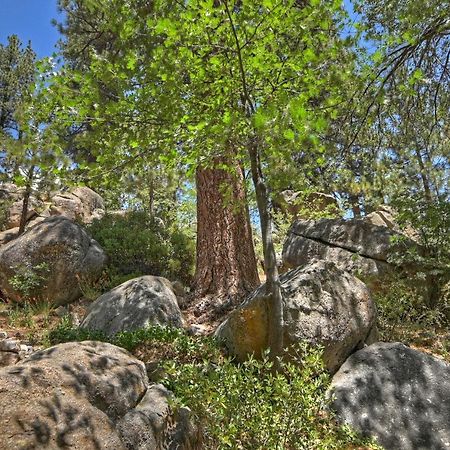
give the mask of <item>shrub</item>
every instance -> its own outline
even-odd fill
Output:
[[[305,344],[298,347],[296,364],[283,363],[281,371],[274,374],[272,364],[266,356],[262,361],[253,359],[238,365],[225,356],[215,341],[209,338],[187,336],[183,331],[158,327],[148,329],[121,333],[109,339],[112,343],[126,348],[145,361],[156,361],[163,364],[165,375],[162,382],[173,391],[177,399],[171,406],[175,409],[183,405],[189,406],[202,438],[202,449],[290,449],[348,449],[363,445],[377,447],[367,441],[363,441],[347,428],[338,426],[327,406],[326,390],[329,384],[329,376],[324,369],[320,349],[312,349]],[[52,343],[70,340],[98,339],[106,340],[105,336],[97,334],[91,335],[84,330],[72,330],[68,320],[52,333]]]
[[[186,283],[190,283],[193,270],[195,251],[195,241],[183,231],[173,227],[165,227],[163,223],[143,212],[131,211],[122,216],[114,215],[108,215],[92,224],[89,229],[92,235],[96,239],[106,252],[109,258],[109,272],[110,278],[115,280],[126,279],[129,274],[136,276],[147,274],[162,276],[172,279],[177,279]]]
[[[15,275],[9,279],[11,286],[17,291],[18,291],[23,298],[29,300],[37,298],[41,289],[45,287],[44,283],[46,281],[49,268],[47,263],[44,262],[33,267],[26,265],[17,267]]]
[[[441,307],[440,303],[444,298],[444,287],[450,280],[450,203],[446,200],[429,202],[417,195],[405,195],[396,199],[396,206],[400,212],[397,218],[399,225],[406,230],[414,230],[415,238],[421,246],[420,248],[396,246],[401,250],[394,251],[390,257],[390,261],[400,266],[411,266],[417,269],[414,277],[418,283],[427,286],[428,291],[424,297],[425,302],[429,308]],[[394,243],[400,244],[403,238],[399,237]]]
[[[389,340],[394,339],[399,339],[401,336],[401,328],[407,326],[415,328],[430,329],[444,327],[448,325],[450,316],[450,297],[443,295],[438,303],[432,307],[423,301],[424,296],[423,292],[423,286],[414,282],[409,278],[403,278],[398,275],[386,281],[374,295],[374,300],[377,306],[379,328],[382,334],[383,339]]]

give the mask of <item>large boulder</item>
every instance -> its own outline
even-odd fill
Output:
[[[324,359],[326,366],[331,372],[335,372],[350,354],[369,339],[373,339],[376,315],[375,307],[368,290],[364,283],[348,273],[337,268],[334,264],[323,261],[319,261],[305,268],[298,268],[290,271],[280,277],[284,305],[284,345],[288,346],[305,340],[313,345],[324,345]],[[267,296],[265,292],[265,285],[262,285],[236,310],[217,329],[216,336],[224,342],[229,351],[239,359],[244,359],[249,353],[259,355],[268,345]]]
[[[77,220],[87,224],[91,223],[94,219],[99,219],[105,215],[105,205],[101,196],[88,187],[78,187],[68,192],[63,192],[57,194],[51,198],[50,213],[52,215],[61,215],[73,220]]]
[[[425,353],[410,348],[398,343],[379,343],[369,346],[353,354],[333,377],[331,388],[333,400],[332,405],[336,412],[339,420],[366,435],[375,437],[386,450],[441,450],[450,448],[450,365],[442,360]]]
[[[375,286],[379,278],[392,274],[397,268],[387,261],[394,247],[392,243],[394,238],[403,237],[401,245],[408,249],[414,246],[418,248],[416,243],[387,226],[376,225],[367,220],[357,219],[348,220],[340,219],[322,219],[317,221],[311,220],[298,220],[290,227],[283,249],[283,266],[288,267],[305,267],[313,261],[321,259],[334,262],[340,268],[361,277],[366,281],[374,281],[371,286]]]
[[[66,304],[80,297],[81,293],[79,285],[80,280],[88,282],[96,279],[101,272],[106,262],[106,255],[97,242],[90,237],[82,227],[64,217],[50,217],[37,224],[15,239],[0,248],[0,290],[10,299],[18,302],[28,298],[37,298],[46,300],[55,305]],[[28,283],[31,279],[33,283],[31,291],[24,294],[23,288],[12,282],[14,276],[16,280],[21,278]]]
[[[23,362],[0,370],[0,400],[2,407],[0,418],[0,450],[9,450],[32,448],[70,448],[82,450],[99,449],[121,450],[126,448],[115,429],[115,425],[128,411],[136,406],[146,391],[148,382],[144,364],[124,350],[110,344],[89,342],[61,344],[35,353]]]
[[[128,281],[120,285],[99,297],[89,308],[80,326],[92,330],[99,330],[110,336],[122,331],[130,331],[154,325],[177,327],[183,327],[183,318],[170,282],[162,277],[148,275],[139,277]]]

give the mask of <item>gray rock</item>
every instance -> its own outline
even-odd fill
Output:
[[[134,450],[152,450],[162,448],[169,450],[179,450],[195,448],[192,444],[195,439],[195,429],[191,422],[190,411],[186,408],[181,408],[174,416],[168,403],[174,395],[161,384],[157,384],[149,388],[139,404],[132,410],[125,415],[117,425],[118,432],[127,449]]]
[[[41,270],[38,276],[42,277],[31,297],[48,301],[55,305],[67,304],[81,296],[79,284],[80,279],[87,281],[97,279],[106,263],[106,255],[97,242],[90,237],[83,228],[64,217],[50,217],[32,227],[19,237],[0,248],[0,289],[9,299],[19,302],[24,300],[24,294],[10,283],[11,278],[22,271],[33,271],[35,267],[43,263],[47,264],[47,270]]]
[[[88,187],[78,187],[69,192],[59,193],[52,197],[49,212],[52,215],[62,215],[72,220],[78,220],[84,223],[91,223],[94,219],[99,219],[105,215],[105,205],[101,196]]]
[[[340,214],[340,212],[338,204],[335,198],[329,194],[318,192],[314,192],[304,195],[304,193],[291,190],[285,190],[275,194],[274,203],[274,208],[285,214],[288,214],[297,218],[305,214],[305,212],[312,213],[316,213],[325,211],[334,215]]]
[[[68,308],[64,306],[59,306],[53,311],[55,315],[59,317],[63,317],[69,314],[70,312]]]
[[[301,220],[295,221],[288,233],[283,249],[283,264],[287,267],[305,266],[314,261],[321,259],[334,262],[340,268],[350,272],[368,281],[375,280],[393,273],[396,268],[387,261],[394,247],[392,243],[393,238],[402,236],[406,239],[401,245],[408,249],[414,247],[420,250],[416,243],[387,226],[376,225],[372,223],[376,218],[372,217],[368,219],[357,219],[347,220],[341,219]]]
[[[128,281],[104,294],[91,304],[80,326],[92,330],[99,330],[109,335],[113,335],[119,332],[139,329],[154,325],[177,327],[183,327],[183,318],[170,282],[165,278],[153,276],[143,276]]]
[[[388,450],[441,450],[450,448],[450,365],[442,360],[425,353],[414,350],[399,343],[378,343],[367,347],[353,354],[333,377],[331,391],[334,398],[333,405],[341,422],[348,424],[365,435],[376,437],[380,444]]]
[[[135,407],[146,392],[148,381],[144,364],[124,350],[109,344],[97,342],[82,342],[62,344],[34,353],[27,360],[0,370],[0,402],[2,406],[2,413],[0,417],[0,450],[12,450],[28,448],[70,448],[76,450],[126,450],[115,428],[115,424],[131,409]]]
[[[0,232],[0,245],[3,245],[11,241],[17,237],[19,231],[19,227],[15,227],[15,228],[8,229],[4,231]]]
[[[331,263],[320,261],[305,268],[298,268],[290,271],[280,277],[284,304],[284,346],[290,346],[301,341],[306,341],[313,345],[320,344],[324,346],[324,360],[327,367],[331,372],[335,372],[345,360],[357,347],[362,345],[375,327],[376,310],[368,290],[364,283],[348,273],[341,270]],[[241,360],[251,353],[258,355],[268,346],[268,322],[265,289],[265,284],[259,288],[216,329],[216,336],[224,342],[230,352]]]
[[[4,331],[0,331],[0,339],[6,339],[8,336],[6,332]]]
[[[189,328],[189,330],[188,331],[190,335],[195,336],[204,336],[208,334],[209,333],[209,329],[207,325],[199,324],[192,324]]]
[[[19,353],[20,351],[20,344],[17,340],[11,339],[7,339],[3,340],[0,340],[0,351],[7,352],[12,352]]]

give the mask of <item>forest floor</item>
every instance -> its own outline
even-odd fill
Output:
[[[77,324],[84,316],[90,301],[85,299],[81,299],[69,306],[56,308],[46,303],[37,305],[30,305],[20,306],[9,303],[0,302],[0,331],[6,332],[9,337],[13,337],[28,345],[38,348],[50,345],[49,338],[49,331],[57,327],[63,319],[64,315],[69,314],[73,323]],[[425,327],[419,323],[407,322],[401,324],[397,323],[386,324],[380,330],[380,341],[401,342],[409,346],[442,358],[450,362],[450,332],[448,328],[430,327]],[[232,308],[225,306],[221,309],[220,308],[212,315],[205,314],[200,317],[192,313],[188,304],[184,309],[187,327],[194,325],[200,325],[200,334],[211,334],[219,323],[224,319]]]

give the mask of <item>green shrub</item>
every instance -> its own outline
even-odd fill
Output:
[[[401,328],[405,326],[409,327],[425,329],[441,328],[448,325],[450,316],[450,298],[443,295],[440,301],[432,307],[425,302],[423,290],[424,286],[413,282],[410,278],[403,278],[399,276],[395,276],[385,282],[383,286],[374,294],[374,300],[377,306],[378,318],[378,323],[383,339],[388,340],[397,339],[401,338]]]
[[[20,293],[23,298],[29,300],[38,298],[40,290],[45,287],[44,283],[45,283],[49,271],[49,267],[47,263],[44,262],[32,267],[25,265],[17,267],[15,275],[9,279],[9,282],[14,289]]]
[[[361,439],[347,428],[338,426],[327,406],[326,390],[329,384],[329,376],[323,368],[321,349],[310,349],[306,344],[298,347],[296,364],[283,363],[281,371],[274,374],[272,364],[266,357],[261,361],[253,359],[238,365],[225,356],[215,341],[209,338],[187,336],[182,330],[154,327],[149,329],[120,333],[108,341],[130,350],[143,361],[157,361],[163,365],[165,375],[162,382],[173,391],[177,399],[172,405],[174,409],[183,405],[189,406],[202,438],[202,449],[281,449],[287,450],[300,449],[349,449],[361,445],[377,447]],[[51,343],[88,339],[107,340],[105,336],[97,333],[91,334],[84,330],[73,330],[68,320],[52,332]]]
[[[189,283],[192,277],[195,252],[195,240],[184,232],[174,227],[165,227],[163,223],[143,212],[131,211],[122,216],[114,215],[108,215],[92,224],[89,228],[91,235],[96,239],[106,252],[109,258],[109,274],[111,279],[110,288],[117,284],[115,283],[131,274],[135,276],[146,274],[162,276],[172,279],[177,279],[185,283]]]
[[[392,253],[389,260],[397,265],[416,268],[414,278],[417,283],[427,287],[428,292],[424,299],[427,306],[431,308],[442,308],[440,304],[445,298],[444,286],[450,281],[450,203],[445,200],[431,202],[424,200],[421,196],[408,194],[397,198],[395,205],[399,211],[397,218],[399,225],[406,231],[413,232],[420,246],[419,248],[401,246],[403,237],[398,237],[395,242],[398,249]]]

